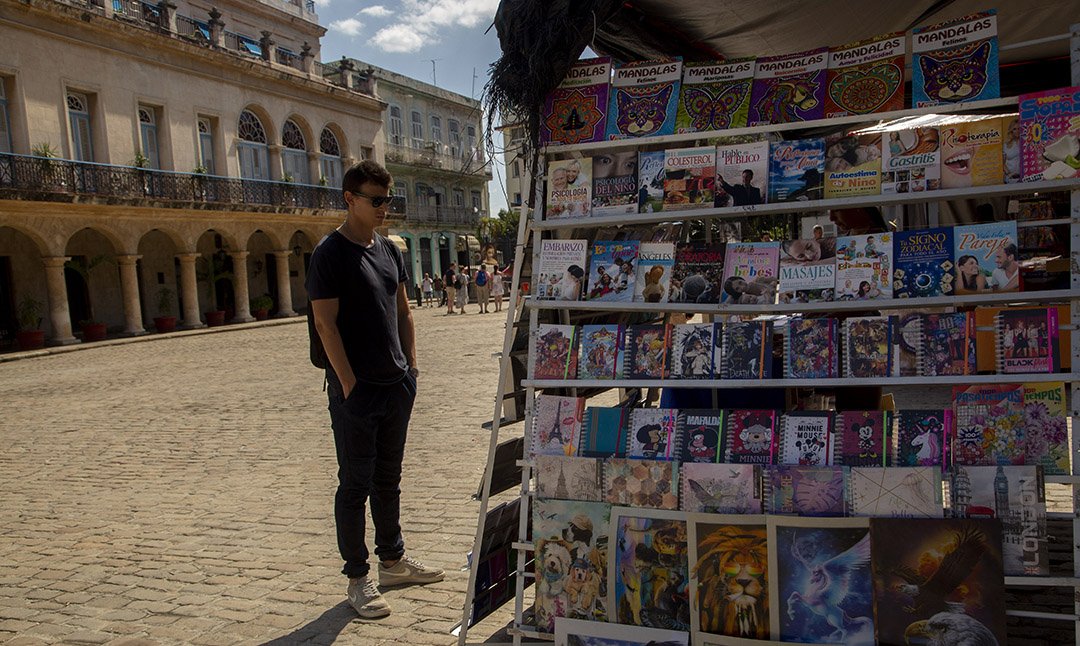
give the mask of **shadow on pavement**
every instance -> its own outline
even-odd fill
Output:
[[[292,646],[299,643],[318,644],[330,644],[334,643],[343,629],[359,617],[346,600],[325,611],[316,619],[296,629],[291,633],[263,643],[262,646]]]

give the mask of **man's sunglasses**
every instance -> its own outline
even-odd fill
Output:
[[[379,208],[386,204],[390,203],[393,199],[395,197],[391,195],[385,196],[371,196],[358,192],[348,191],[353,195],[369,199],[373,208]]]

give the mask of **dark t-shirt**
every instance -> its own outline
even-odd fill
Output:
[[[410,279],[400,250],[388,239],[376,233],[374,245],[368,249],[352,242],[335,230],[317,245],[312,255],[306,281],[308,295],[311,300],[339,298],[337,324],[349,362],[358,381],[377,384],[397,383],[405,376],[408,366],[401,347],[398,329],[398,285]]]
[[[447,269],[444,273],[444,285],[448,287],[455,287],[455,283],[457,279],[456,273],[451,269]]]

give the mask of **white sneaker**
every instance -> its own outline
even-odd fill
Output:
[[[393,566],[388,568],[379,563],[379,581],[381,586],[394,586],[408,584],[422,584],[438,582],[444,580],[444,573],[441,569],[430,567],[408,556],[404,556]]]
[[[350,578],[347,592],[348,600],[361,618],[374,619],[385,617],[391,613],[390,607],[377,588],[376,584],[368,576],[354,578]]]

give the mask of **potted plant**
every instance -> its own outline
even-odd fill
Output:
[[[31,147],[31,155],[36,158],[36,165],[38,172],[37,180],[41,189],[46,191],[56,188],[63,188],[64,184],[61,165],[55,160],[59,157],[58,151],[48,142],[41,142]]]
[[[222,279],[231,280],[233,276],[231,272],[226,269],[226,263],[224,251],[220,250],[208,258],[201,258],[201,269],[197,272],[198,280],[207,284],[208,290],[210,309],[204,312],[207,326],[211,327],[223,325],[226,312],[218,307],[216,289],[217,282]]]
[[[88,260],[85,256],[78,256],[65,262],[65,267],[76,271],[82,278],[86,285],[90,285],[91,274],[95,269],[103,264],[111,263],[112,259],[107,254],[101,254]],[[83,335],[82,340],[86,342],[99,341],[105,339],[107,335],[107,325],[98,321],[94,318],[92,298],[87,300],[88,318],[79,322]]]
[[[273,300],[268,294],[264,294],[255,298],[250,301],[251,312],[256,320],[266,320],[269,314],[269,310],[273,307]]]
[[[44,331],[40,329],[42,318],[42,303],[31,297],[25,297],[20,303],[17,313],[19,325],[19,330],[16,334],[16,339],[20,350],[38,349],[44,346]]]
[[[158,292],[157,309],[159,315],[154,318],[155,329],[160,333],[171,332],[175,330],[177,321],[176,317],[172,315],[172,307],[174,300],[174,292],[170,289],[166,287],[161,287]]]

